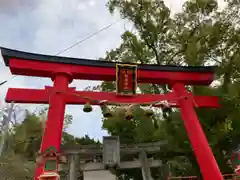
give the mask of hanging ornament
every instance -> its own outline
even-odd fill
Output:
[[[100,108],[102,109],[103,115],[106,119],[107,118],[113,117],[113,116],[110,110],[107,106],[106,104],[100,104]]]
[[[130,107],[126,109],[125,116],[126,121],[127,120],[131,120],[133,117],[133,115],[132,108]]]
[[[92,107],[90,103],[86,103],[84,106],[83,111],[87,113],[92,111]]]

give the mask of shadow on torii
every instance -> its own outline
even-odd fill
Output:
[[[213,96],[194,96],[185,89],[185,85],[209,85],[214,79],[214,67],[201,67],[197,66],[191,67],[167,66],[137,64],[127,65],[110,62],[93,60],[62,57],[44,55],[28,53],[4,48],[0,48],[6,65],[10,68],[12,74],[21,75],[43,77],[51,78],[54,83],[53,87],[45,87],[45,89],[31,89],[9,88],[6,98],[6,102],[26,103],[49,104],[48,118],[44,132],[40,151],[44,154],[49,148],[54,148],[57,154],[60,150],[61,139],[65,108],[65,104],[84,104],[88,103],[93,105],[112,104],[148,104],[157,107],[161,107],[163,101],[168,102],[171,107],[176,107],[180,108],[182,118],[194,152],[202,174],[205,180],[221,180],[223,179],[220,171],[194,110],[194,107],[203,108],[215,108],[219,107],[218,98]],[[73,79],[111,81],[117,81],[117,93],[103,92],[76,91],[75,88],[69,86]],[[137,83],[168,84],[172,87],[172,92],[165,94],[135,94]],[[39,163],[35,175],[35,180],[42,176],[44,180],[49,178],[55,180],[57,176],[50,176],[43,177],[45,171],[44,165]],[[56,163],[55,167],[58,168],[57,164],[59,158],[56,154]]]

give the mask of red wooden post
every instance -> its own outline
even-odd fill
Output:
[[[194,109],[194,105],[192,100],[189,98],[189,94],[186,90],[183,84],[174,84],[173,89],[178,95],[183,97],[183,98],[179,100],[181,115],[190,141],[198,163],[200,167],[201,172],[203,176],[204,180],[223,180],[223,178],[220,171],[213,154],[210,148],[207,140],[201,126]]]
[[[48,119],[46,122],[45,130],[44,131],[42,141],[40,152],[43,153],[50,147],[55,147],[55,148],[59,153],[61,142],[63,125],[64,119],[65,107],[66,103],[63,94],[57,92],[60,91],[65,91],[68,89],[68,85],[71,80],[69,74],[65,72],[58,72],[60,73],[55,73],[52,79],[53,79],[54,83],[54,89],[52,93],[49,97],[49,104]],[[35,180],[39,180],[38,178],[43,172],[43,164],[38,165],[35,175]],[[52,177],[52,180],[53,180],[57,179],[54,177]]]

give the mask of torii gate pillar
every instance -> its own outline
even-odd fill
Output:
[[[223,179],[223,178],[216,163],[216,161],[210,148],[208,142],[204,133],[201,126],[195,111],[193,101],[187,95],[188,93],[185,88],[183,84],[177,84],[173,85],[173,90],[180,96],[186,97],[184,98],[179,100],[180,106],[181,115],[184,122],[184,125],[188,135],[188,137],[190,141],[197,161],[201,167],[201,173],[203,174],[204,180]]]
[[[62,93],[58,93],[61,92],[66,91],[68,90],[68,86],[72,81],[72,77],[70,73],[64,72],[55,72],[52,77],[52,79],[54,83],[53,90],[52,94],[49,99],[49,106],[48,117],[44,131],[40,151],[41,154],[45,152],[49,147],[55,147],[58,153],[59,151],[60,153],[61,140],[62,136],[62,132],[64,120],[64,116],[66,103]],[[44,169],[43,164],[38,164],[35,175],[35,180],[39,180],[38,178],[44,171]],[[55,178],[54,176],[52,179]]]

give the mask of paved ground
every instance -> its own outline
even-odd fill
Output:
[[[115,180],[115,177],[108,171],[98,171],[94,172],[95,171],[91,172],[84,172],[84,180]]]

